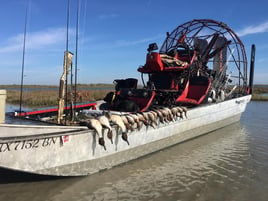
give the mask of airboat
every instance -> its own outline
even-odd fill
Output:
[[[138,78],[115,79],[115,89],[104,98],[105,102],[97,107],[98,109],[84,111],[75,107],[75,123],[68,125],[62,125],[51,122],[47,125],[28,125],[0,124],[0,168],[36,174],[62,176],[76,176],[92,174],[138,158],[176,144],[183,142],[237,122],[240,118],[251,98],[254,66],[255,46],[252,45],[249,82],[247,72],[247,59],[244,45],[236,33],[224,23],[207,19],[194,19],[179,26],[166,35],[164,42],[159,51],[156,42],[149,45],[145,64],[137,69],[141,74],[142,86],[138,84]],[[57,118],[69,118],[67,116]]]

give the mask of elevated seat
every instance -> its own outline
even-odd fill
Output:
[[[211,85],[211,79],[207,77],[203,76],[192,76],[188,81],[184,90],[181,95],[177,98],[176,102],[179,103],[187,103],[197,105],[201,103],[203,101],[207,94]]]
[[[170,55],[164,54],[160,54],[160,56],[162,60],[162,61],[165,65],[164,64],[166,70],[166,67],[179,67],[184,68],[187,64],[188,66],[188,62],[183,61],[178,59],[179,58],[168,56]]]
[[[169,54],[161,54],[156,52],[152,52],[147,54],[146,63],[143,67],[138,68],[138,71],[142,73],[147,73],[163,71],[179,71],[183,69],[185,69],[192,63],[194,59],[196,54],[194,50],[192,57],[190,58],[192,59],[187,58],[185,61],[180,60],[178,56],[173,57],[168,55]],[[185,54],[184,56],[181,58],[185,58]]]
[[[163,71],[164,69],[164,65],[161,58],[159,53],[155,52],[150,52],[152,53],[148,53],[146,59],[146,64],[142,67],[138,68],[138,71],[142,73],[146,73],[155,72]]]

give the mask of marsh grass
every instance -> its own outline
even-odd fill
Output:
[[[37,107],[41,107],[54,106],[58,104],[58,94],[59,94],[58,90],[35,90],[33,91],[23,91],[22,96],[22,105],[25,106],[33,108]],[[90,90],[79,90],[80,96],[80,97],[76,99],[77,103],[82,102],[94,101],[103,99],[107,93],[111,91],[112,90],[104,89],[105,90],[97,89],[92,89]],[[16,90],[11,90],[7,89],[7,103],[17,105],[21,104],[20,103],[20,91]]]
[[[253,87],[253,91],[252,100],[255,101],[268,101],[268,96],[264,96],[261,94],[267,94],[268,92],[268,85],[256,85]]]
[[[259,94],[253,94],[252,99],[254,101],[268,101],[268,97],[267,96],[263,96]]]
[[[22,104],[29,107],[42,106],[49,106],[56,105],[57,103],[58,92],[53,90],[47,91],[49,90],[41,90],[39,91],[24,91],[22,94]],[[20,91],[12,90],[7,90],[7,103],[14,104],[16,104],[15,105],[20,103]]]

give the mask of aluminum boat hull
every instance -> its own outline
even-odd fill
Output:
[[[168,123],[158,123],[157,128],[147,127],[143,126],[140,130],[135,130],[132,132],[128,132],[129,145],[122,140],[120,131],[115,127],[113,129],[113,144],[105,135],[105,143],[107,150],[98,144],[98,139],[95,132],[85,127],[22,125],[0,124],[0,168],[31,173],[44,175],[65,176],[75,176],[88,175],[138,158],[165,148],[205,134],[234,123],[240,120],[241,115],[245,110],[247,103],[251,100],[251,95],[241,97],[232,99],[222,102],[203,105],[188,110],[187,114],[187,118],[181,119]]]

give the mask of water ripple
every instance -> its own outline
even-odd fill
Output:
[[[169,200],[193,201],[220,200],[250,201],[255,200],[262,201],[266,201],[268,197],[268,148],[267,122],[268,104],[254,102],[249,104],[248,108],[241,120],[241,124],[235,124],[190,141],[183,143],[149,156],[88,177],[54,180],[56,181],[44,181],[28,183],[0,184],[0,200],[22,200],[42,200],[57,201],[74,200],[78,201],[121,200],[145,201],[152,200],[156,201]]]

